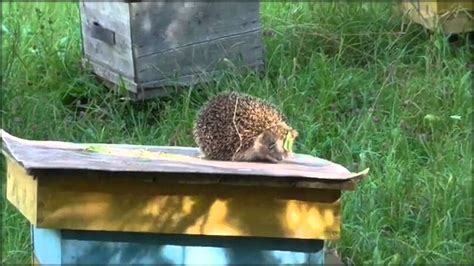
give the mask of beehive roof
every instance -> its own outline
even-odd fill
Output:
[[[118,144],[78,143],[54,141],[39,141],[22,139],[11,135],[1,129],[2,144],[3,154],[11,157],[25,168],[29,173],[51,171],[88,171],[132,173],[138,176],[145,176],[152,173],[166,174],[168,178],[167,182],[220,183],[237,183],[241,185],[280,186],[345,189],[354,189],[356,182],[368,173],[368,169],[357,173],[352,173],[341,165],[319,158],[302,154],[297,154],[289,161],[277,164],[243,162],[213,161],[200,158],[200,151],[196,147],[153,146]],[[175,175],[171,179],[169,175]]]

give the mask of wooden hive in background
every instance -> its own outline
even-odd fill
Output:
[[[84,63],[90,66],[94,73],[111,85],[124,84],[135,99],[144,99],[166,94],[165,86],[186,86],[213,79],[225,69],[239,72],[247,70],[258,71],[263,68],[263,50],[259,12],[259,1],[233,2],[200,2],[162,1],[152,2],[130,1],[102,2],[81,1],[80,6]]]
[[[434,30],[440,25],[442,29],[446,34],[469,32],[474,30],[474,3],[470,1],[433,1],[411,0],[401,2],[403,11],[407,13],[408,17],[413,21],[421,25],[430,30]]]

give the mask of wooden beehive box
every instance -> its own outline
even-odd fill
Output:
[[[213,79],[225,71],[259,71],[263,69],[263,48],[259,15],[259,1],[230,2],[208,1],[189,2],[185,1],[159,1],[153,2],[131,1],[80,1],[80,8],[84,60],[99,77],[113,85],[124,84],[135,99],[145,99],[166,94],[165,86],[185,86]]]
[[[412,20],[430,30],[435,30],[439,25],[446,34],[469,32],[474,30],[474,3],[471,1],[432,1],[412,0],[402,1],[402,9],[408,16]]]
[[[276,164],[213,161],[199,158],[200,150],[190,147],[165,147],[101,144],[81,144],[64,142],[23,140],[2,131],[3,151],[7,161],[7,199],[31,222],[34,254],[39,264],[127,264],[131,263],[150,264],[187,264],[190,260],[209,265],[232,263],[243,264],[293,264],[305,263],[318,264],[324,261],[324,241],[339,239],[341,230],[341,191],[355,189],[358,182],[368,172],[352,173],[340,165],[311,156],[298,154],[288,162]]]

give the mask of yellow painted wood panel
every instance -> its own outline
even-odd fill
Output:
[[[424,14],[441,14],[445,12],[452,11],[456,11],[456,9],[463,9],[466,11],[474,11],[474,4],[469,1],[432,1],[414,0],[409,1],[402,1],[402,5],[409,8],[415,8]]]
[[[433,30],[439,25],[440,25],[445,33],[456,33],[474,31],[474,22],[473,18],[474,14],[474,4],[469,2],[451,2],[429,1],[431,2],[414,0],[410,1],[402,2],[402,8],[407,14],[410,19],[428,29]],[[455,7],[465,8],[465,10],[460,12],[446,12],[455,10]]]
[[[467,11],[474,11],[474,3],[471,1],[437,1],[437,13],[441,14],[442,13],[449,11],[456,11],[456,9]]]
[[[328,189],[286,188],[267,188],[212,185],[184,185],[148,182],[131,177],[118,178],[104,177],[89,174],[80,176],[43,176],[39,177],[38,196],[38,227],[86,230],[95,230],[141,232],[225,236],[249,236],[315,239],[338,239],[340,235],[340,191]]]
[[[7,155],[5,155],[7,164],[7,187],[6,192],[7,200],[14,206],[28,219],[30,223],[35,224],[37,212],[36,213],[37,199],[37,180],[28,174],[23,167]]]
[[[419,4],[419,11],[424,15],[433,15],[437,13],[438,11],[438,6],[436,2],[420,1]]]
[[[466,13],[460,13],[448,19],[444,22],[443,23],[443,28],[444,32],[450,33],[469,32],[474,31],[474,12],[469,12],[468,14]]]

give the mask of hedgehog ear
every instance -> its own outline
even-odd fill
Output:
[[[274,137],[273,133],[268,130],[266,130],[260,134],[262,142],[265,143],[272,143],[274,141]]]

